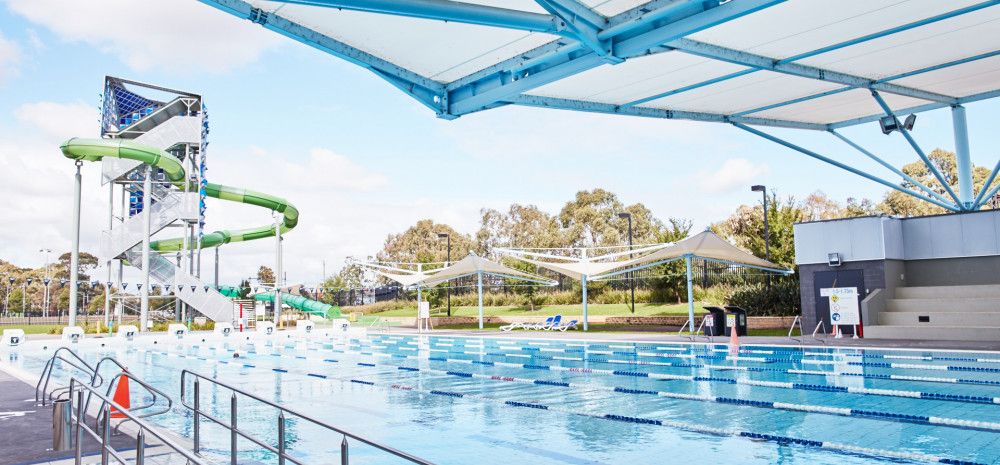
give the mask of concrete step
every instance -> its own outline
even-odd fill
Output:
[[[961,286],[933,286],[911,287],[898,287],[895,291],[895,298],[900,299],[914,299],[925,298],[934,299],[963,298],[1000,298],[1000,285],[963,285]]]
[[[879,314],[879,323],[883,325],[928,326],[968,326],[972,327],[983,326],[1000,326],[1000,312],[967,312],[963,313],[955,312],[883,312]]]
[[[995,341],[1000,340],[1000,326],[980,327],[945,326],[920,326],[898,325],[878,325],[874,326],[865,326],[863,336],[867,339],[899,339],[922,340],[969,341]]]
[[[896,312],[1000,312],[1000,298],[957,298],[943,299],[909,298],[903,299],[886,299],[886,310]]]

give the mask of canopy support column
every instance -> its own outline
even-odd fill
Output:
[[[81,214],[81,196],[82,178],[81,171],[82,161],[77,160],[76,163],[76,171],[74,179],[73,204],[73,223],[70,274],[70,293],[68,325],[75,326],[78,309],[78,295],[79,245]]]
[[[479,328],[481,331],[484,327],[483,292],[482,271],[477,274],[477,284],[478,302],[479,324]]]
[[[694,322],[694,310],[693,287],[692,258],[689,254],[685,256],[686,272],[687,297],[688,303],[689,329],[693,335],[695,329]]]
[[[150,209],[152,201],[151,191],[152,187],[153,166],[147,164],[143,184],[143,209],[142,213],[143,230],[142,253],[142,288],[140,292],[141,299],[140,304],[140,323],[142,332],[148,331],[149,305],[150,271],[151,216]]]
[[[583,330],[588,332],[588,301],[587,292],[588,294],[587,285],[587,275],[582,275],[581,278],[582,294]]]
[[[956,164],[958,177],[959,197],[962,204],[965,209],[973,209],[973,190],[972,165],[969,144],[969,140],[965,108],[960,105],[954,105],[952,109],[953,128],[954,132],[956,155]]]

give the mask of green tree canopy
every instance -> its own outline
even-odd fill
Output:
[[[442,234],[449,234],[451,243],[451,257],[453,262],[457,261],[464,257],[471,251],[482,252],[477,249],[477,244],[467,235],[458,232],[448,225],[435,223],[429,219],[419,221],[402,233],[389,235],[386,239],[382,250],[377,255],[378,261],[418,263],[445,262],[447,258],[447,239],[438,236]]]
[[[892,216],[918,216],[949,213],[948,210],[895,190],[889,190],[877,208],[881,211]],[[956,157],[955,153],[936,148],[927,157],[936,165],[947,183],[957,195],[959,190]],[[943,186],[931,172],[923,161],[919,159],[902,167],[902,171],[946,198],[950,198]],[[982,166],[973,166],[973,192],[978,195],[990,173],[990,169]],[[905,181],[901,186],[923,193],[921,189],[912,183]],[[1000,183],[1000,178],[992,183],[991,188]],[[990,209],[994,206],[988,205],[983,209]]]

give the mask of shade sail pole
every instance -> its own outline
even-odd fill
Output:
[[[588,308],[587,285],[587,275],[581,275],[582,293],[583,323],[583,330],[588,332]]]
[[[484,327],[483,297],[483,293],[482,272],[477,272],[477,285],[478,301],[479,323],[479,328],[481,331]]]
[[[686,270],[687,288],[688,312],[689,316],[688,326],[693,335],[694,329],[694,312],[693,289],[692,264],[692,260],[690,254],[685,257]]]

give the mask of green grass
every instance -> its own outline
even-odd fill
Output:
[[[54,334],[59,332],[64,325],[10,325],[0,327],[0,330],[18,328],[24,330],[26,335],[39,334]]]
[[[514,306],[484,307],[484,316],[534,316],[545,317],[557,314],[577,316],[582,314],[582,305],[578,304],[570,305],[551,305],[536,307],[534,311],[525,306]],[[659,304],[637,303],[635,316],[662,316],[687,315],[688,307],[686,303],[678,304]],[[588,304],[588,316],[628,316],[632,315],[629,304]],[[409,307],[381,312],[374,314],[381,317],[416,317],[416,306]],[[452,316],[478,316],[478,307],[472,306],[452,306]],[[446,307],[432,308],[431,316],[446,316]],[[702,308],[703,302],[696,302],[695,307],[696,314],[701,314],[705,312]]]

